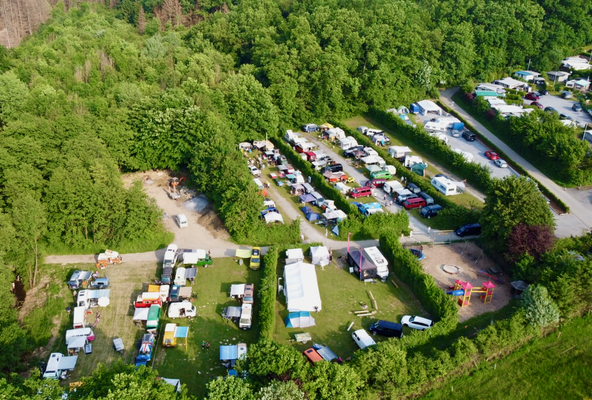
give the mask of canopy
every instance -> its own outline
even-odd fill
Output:
[[[220,360],[236,360],[238,355],[238,350],[236,345],[227,345],[225,346],[220,346]]]
[[[197,268],[195,267],[190,267],[192,268],[187,268],[185,272],[185,278],[188,279],[192,279],[196,277],[197,273]]]
[[[78,356],[63,356],[65,357],[61,357],[61,358],[58,365],[58,370],[71,370],[75,369],[75,368],[77,361]]]
[[[312,202],[316,200],[315,197],[310,194],[306,194],[299,196],[299,198],[300,202],[304,203],[308,203]]]
[[[88,290],[87,293],[87,298],[92,299],[98,299],[102,297],[106,297],[108,298],[110,294],[110,289],[99,289],[97,290]]]
[[[264,217],[265,222],[268,223],[275,222],[279,222],[284,223],[283,218],[279,213],[275,212],[269,212],[271,213],[267,213]]]
[[[286,265],[284,271],[284,291],[286,298],[288,312],[309,311],[320,311],[322,307],[315,268],[314,265],[301,262]]]
[[[230,290],[230,296],[233,297],[239,297],[244,296],[245,288],[245,284],[232,284]]]
[[[310,247],[310,253],[312,261],[312,264],[324,266],[329,264],[329,258],[330,260],[328,248],[324,246],[319,246],[317,247]]]
[[[235,257],[240,258],[250,258],[252,254],[252,250],[250,249],[236,249]]]
[[[339,236],[339,226],[337,225],[335,225],[331,231],[334,235]]]
[[[308,311],[304,312],[291,312],[285,320],[285,324],[287,328],[305,328],[317,325],[316,324],[315,320]]]
[[[241,307],[237,306],[229,306],[225,308],[224,317],[228,319],[235,318],[240,318],[241,314]]]
[[[149,309],[150,308],[137,308],[134,313],[133,320],[136,321],[145,321],[148,319]]]
[[[286,259],[292,259],[296,260],[301,261],[304,259],[304,254],[302,249],[298,248],[294,249],[290,249],[286,250]]]
[[[86,343],[86,336],[78,336],[70,339],[68,343],[68,349],[72,349],[83,348]]]

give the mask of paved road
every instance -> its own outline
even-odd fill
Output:
[[[470,123],[485,137],[493,143],[510,157],[515,162],[521,165],[525,170],[566,204],[570,209],[571,215],[556,215],[555,219],[557,223],[556,235],[560,237],[567,237],[571,235],[577,236],[581,235],[584,230],[592,227],[592,208],[587,207],[575,198],[566,190],[547,177],[517,153],[471,116],[453,102],[452,97],[459,88],[453,88],[441,92],[440,97],[441,101],[460,115]]]

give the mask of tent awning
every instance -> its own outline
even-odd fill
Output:
[[[182,327],[178,326],[175,331],[174,337],[179,338],[187,338],[188,336],[189,327]]]
[[[310,194],[306,194],[299,196],[299,198],[300,202],[305,203],[307,203],[312,202],[316,200],[315,197]]]
[[[273,212],[269,212],[271,213],[267,213],[264,217],[266,223],[277,222],[279,222],[284,223],[283,218],[279,213]]]
[[[70,349],[83,348],[86,343],[86,337],[84,336],[77,336],[79,337],[74,337],[69,340],[68,345],[68,349]]]
[[[236,345],[229,345],[231,346],[225,345],[227,346],[220,346],[220,360],[237,360],[238,350]]]
[[[231,287],[230,291],[230,295],[231,297],[238,296],[243,296],[245,291],[245,284],[232,284]]]
[[[225,311],[225,317],[228,318],[240,318],[241,314],[241,307],[237,306],[228,306]]]
[[[75,369],[75,368],[77,361],[78,356],[66,356],[61,358],[58,365],[58,370],[71,370]]]
[[[304,254],[302,250],[303,249],[297,248],[295,249],[290,249],[286,250],[286,258],[291,259],[302,259],[304,258]]]
[[[250,258],[252,254],[252,250],[250,249],[237,249],[235,255],[238,258]]]

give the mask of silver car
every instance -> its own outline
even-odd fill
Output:
[[[424,330],[429,328],[433,326],[433,321],[419,316],[414,316],[406,315],[401,318],[401,323],[403,326],[407,326],[410,328],[418,330]]]
[[[499,167],[502,168],[507,168],[508,166],[507,162],[501,159],[496,159],[498,160],[494,160],[494,164]]]

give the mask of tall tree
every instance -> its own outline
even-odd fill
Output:
[[[142,35],[144,34],[146,25],[146,19],[144,9],[142,4],[140,4],[138,18],[137,24],[138,30],[141,36]]]

